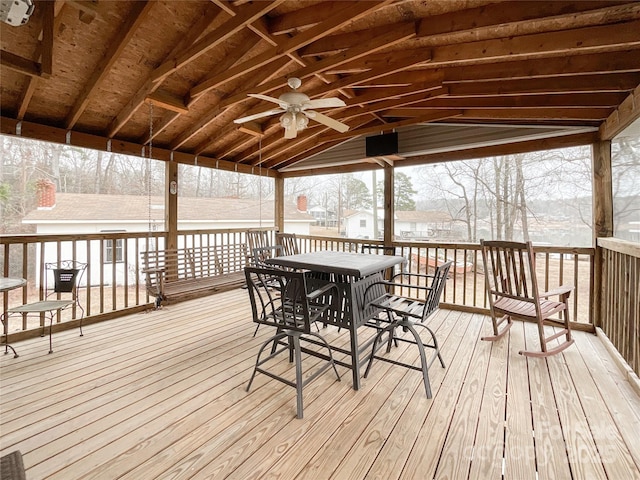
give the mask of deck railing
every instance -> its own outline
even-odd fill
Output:
[[[3,275],[26,278],[28,282],[24,288],[1,294],[3,313],[10,306],[42,299],[44,295],[44,284],[40,281],[46,274],[44,263],[73,260],[89,263],[80,287],[80,301],[85,309],[85,324],[151,308],[153,300],[145,291],[145,280],[140,259],[142,252],[155,249],[164,249],[166,244],[165,232],[139,233],[115,232],[111,233],[67,235],[12,235],[0,237],[0,260]],[[454,261],[452,275],[455,280],[446,286],[444,301],[448,307],[471,311],[486,312],[487,304],[479,244],[410,242],[393,243],[407,260],[406,269],[411,272],[430,270],[437,264],[449,259]],[[593,248],[536,247],[541,288],[550,289],[561,284],[571,284],[576,286],[571,314],[572,320],[592,329]],[[178,247],[189,247],[245,243],[245,229],[179,231]],[[333,250],[360,251],[363,244],[382,243],[368,240],[298,235],[300,251]],[[45,319],[30,319],[23,317],[21,322],[11,321],[9,330],[13,339],[33,335]],[[76,324],[78,312],[70,310],[65,312],[60,321]],[[269,231],[274,240],[274,229],[264,229]]]
[[[399,241],[393,243],[398,253],[407,259],[406,269],[410,272],[432,272],[436,266],[449,260],[454,261],[450,273],[454,281],[446,283],[443,299],[444,304],[451,308],[487,313],[488,309],[488,301],[485,291],[485,280],[480,245],[469,243],[405,242]],[[586,330],[592,329],[592,302],[594,259],[595,248],[536,246],[536,266],[540,289],[545,291],[561,285],[574,285],[575,290],[571,297],[572,305],[570,313],[572,321],[584,325]],[[332,238],[313,236],[298,236],[301,253],[327,249],[346,251],[360,251],[364,244],[382,244],[382,242],[362,239]]]
[[[636,374],[640,376],[640,244],[609,238],[599,238],[598,245],[601,249],[601,277],[599,282],[599,310],[597,314],[596,326],[601,328],[613,345]]]
[[[80,281],[79,296],[81,304],[85,310],[84,324],[151,308],[153,299],[148,296],[145,287],[145,276],[142,270],[141,252],[164,249],[166,244],[166,232],[114,232],[112,233],[60,235],[3,235],[0,239],[0,263],[3,276],[26,278],[28,283],[22,288],[0,294],[0,312],[5,313],[8,307],[45,299],[45,280],[51,285],[52,279],[45,276],[52,274],[45,269],[45,263],[55,263],[65,260],[72,260],[88,263],[87,269]],[[178,248],[245,243],[245,229],[220,229],[216,230],[191,230],[178,232]],[[13,339],[31,336],[43,326],[45,319],[22,316],[21,321],[15,317],[10,318],[9,331]],[[79,309],[64,310],[58,321],[74,325],[78,323]],[[240,264],[234,267],[241,271],[245,266]]]

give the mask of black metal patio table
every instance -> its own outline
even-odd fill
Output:
[[[308,287],[314,289],[318,288],[329,282],[336,284],[341,295],[340,299],[321,321],[348,330],[350,337],[350,350],[333,347],[332,348],[351,357],[351,363],[336,360],[337,363],[352,370],[353,388],[358,391],[360,385],[360,367],[368,358],[361,358],[361,354],[366,351],[374,337],[359,346],[358,339],[358,328],[366,324],[368,320],[378,315],[380,309],[365,306],[364,293],[367,287],[382,278],[382,274],[386,269],[405,262],[405,258],[401,256],[366,254],[332,251],[318,251],[314,252],[271,258],[266,261],[270,264],[288,268],[309,270]],[[374,298],[377,292],[372,292]]]

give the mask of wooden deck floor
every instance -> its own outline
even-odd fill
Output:
[[[20,357],[1,356],[1,454],[21,450],[29,479],[58,479],[249,478],[418,479],[640,479],[640,398],[623,378],[597,336],[576,332],[576,345],[550,360],[524,358],[516,352],[535,341],[534,329],[517,322],[507,338],[494,344],[478,340],[490,331],[487,317],[442,310],[433,321],[447,366],[430,369],[434,399],[426,399],[419,373],[382,362],[375,363],[361,390],[353,391],[349,372],[340,368],[344,380],[338,383],[329,370],[304,389],[305,419],[295,419],[295,390],[260,374],[249,393],[244,392],[259,344],[270,334],[263,326],[255,339],[245,289],[174,305],[158,311],[87,326],[81,339],[76,330],[54,334],[54,354],[49,356],[46,336],[16,344]],[[333,343],[348,342],[346,332],[330,328],[324,332]],[[406,359],[417,359],[417,351],[402,344],[391,352]],[[308,357],[304,368],[311,368],[316,360]],[[275,368],[290,369],[286,359]]]

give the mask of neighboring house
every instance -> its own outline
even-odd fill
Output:
[[[348,211],[344,213],[342,230],[347,238],[373,239],[377,238],[374,231],[374,217],[372,211]],[[383,236],[383,227],[384,225],[383,212],[379,212],[378,219],[378,237]]]
[[[425,240],[450,231],[452,227],[452,219],[448,213],[437,211],[395,211],[395,231],[396,239],[407,240]],[[375,239],[373,213],[369,211],[353,211],[345,213],[344,222],[344,231],[346,236],[350,238],[356,238]],[[378,239],[382,237],[384,220],[379,210],[378,225]]]
[[[164,200],[160,197],[149,198],[141,196],[56,193],[54,184],[47,184],[39,194],[39,207],[23,217],[23,224],[34,225],[36,234],[86,234],[128,232],[142,232],[164,230]],[[206,198],[178,197],[178,230],[239,229],[274,226],[274,207],[273,200],[262,201],[232,198]],[[92,280],[113,278],[110,271],[114,254],[117,271],[115,277],[121,281],[126,272],[135,271],[135,266],[123,264],[123,241],[104,240],[103,252],[90,251],[91,259],[103,259],[105,272],[101,273],[99,268],[92,268]],[[309,235],[309,227],[315,220],[306,212],[298,210],[299,204],[285,204],[285,232]],[[63,244],[60,259],[72,258],[71,245]],[[44,263],[58,259],[57,251],[44,252]],[[80,261],[86,261],[86,253],[79,251],[76,258]],[[135,251],[135,240],[131,240],[130,251]],[[39,252],[36,260],[40,263]]]
[[[439,238],[448,237],[452,229],[453,221],[449,213],[440,211],[429,210],[431,211],[395,211],[395,225],[394,229],[397,237],[404,240],[427,240],[435,238]]]
[[[316,221],[316,225],[326,227],[337,227],[337,217],[335,211],[326,209],[325,207],[319,206],[315,206],[308,209],[308,213],[314,217]]]

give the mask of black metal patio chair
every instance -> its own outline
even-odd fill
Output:
[[[79,321],[80,336],[83,336],[82,325],[84,314],[84,309],[79,301],[78,292],[78,286],[88,264],[70,260],[45,264],[45,299],[40,301],[26,304],[8,309],[7,314],[3,319],[3,323],[8,321],[8,317],[13,314],[42,315],[49,320],[49,353],[53,353],[52,344],[52,327],[55,316],[59,318],[61,310],[74,306],[79,309],[81,313]],[[51,272],[53,279],[52,288],[47,272]],[[45,332],[45,324],[43,323],[41,337]]]
[[[365,292],[365,300],[369,306],[373,306],[386,310],[388,317],[388,325],[378,331],[373,343],[372,352],[364,376],[368,377],[374,358],[415,370],[422,371],[427,398],[432,398],[428,369],[437,357],[442,367],[445,367],[435,334],[425,322],[438,310],[440,301],[452,262],[447,262],[437,267],[434,274],[401,273],[394,276],[391,281],[380,281],[369,286]],[[386,352],[390,353],[392,342],[400,341],[415,344],[419,352],[421,363],[420,367],[398,361],[388,356],[380,356],[375,353],[382,344],[381,339],[387,332],[389,335]],[[375,285],[383,284],[387,289],[386,293],[371,300],[367,300],[368,290],[375,291]],[[416,329],[418,326],[427,330],[431,337],[431,343],[424,343]],[[411,334],[410,338],[396,335],[398,328]],[[412,279],[414,283],[402,283],[395,280],[402,277]],[[427,359],[425,348],[433,348],[434,352],[430,359]],[[396,291],[407,291],[409,295],[415,292],[415,296],[405,296],[394,293]],[[424,294],[423,298],[418,298],[420,294]]]
[[[308,294],[305,273],[268,268],[248,267],[244,269],[252,309],[253,321],[259,325],[268,325],[276,328],[277,332],[262,344],[258,351],[254,369],[246,389],[249,391],[256,374],[261,373],[295,388],[297,393],[297,418],[303,418],[303,387],[331,367],[340,381],[340,376],[335,365],[331,348],[324,338],[318,333],[311,331],[311,325],[320,320],[337,299],[338,291],[334,284],[328,284]],[[311,344],[326,347],[328,354],[316,353],[327,362],[303,379],[302,368],[302,353],[301,340],[308,340]],[[263,366],[286,350],[289,354],[289,360],[295,362],[295,380],[276,374]],[[263,358],[265,348],[272,346],[269,354]],[[278,287],[274,289],[274,279]]]

